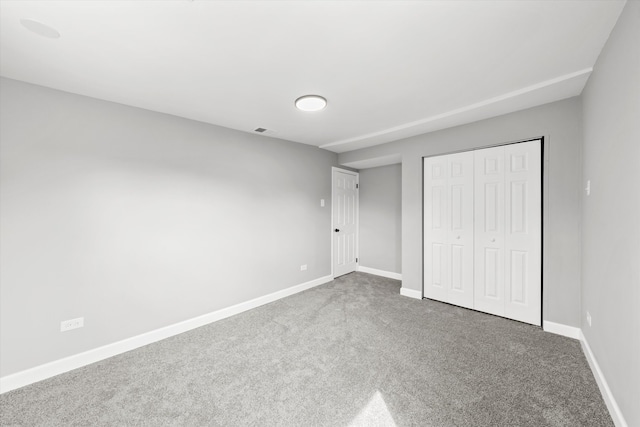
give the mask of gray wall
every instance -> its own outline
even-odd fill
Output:
[[[337,155],[310,146],[268,138],[4,79],[0,83],[1,118],[0,307],[0,375],[5,375],[185,320],[330,274],[331,167],[336,165]],[[61,320],[85,316],[85,328],[63,333],[59,331]],[[308,264],[308,271],[300,271],[300,264]],[[321,209],[321,197],[329,203]]]
[[[580,326],[580,220],[581,198],[581,164],[580,153],[582,140],[581,101],[577,97],[494,118],[373,147],[340,154],[338,159],[341,164],[370,159],[399,153],[402,157],[402,263],[403,287],[422,292],[422,157],[544,136],[547,163],[545,167],[548,180],[544,182],[546,210],[544,228],[543,319],[571,326]]]
[[[591,179],[591,196],[583,196],[582,263],[583,288],[581,321],[583,332],[629,426],[640,426],[640,276],[640,3],[631,1],[626,5],[596,64],[583,94],[584,128],[583,183]],[[586,311],[592,315],[592,327],[586,321]]]
[[[402,169],[400,164],[385,166],[360,170],[359,214],[359,265],[395,273],[401,273],[401,177]]]

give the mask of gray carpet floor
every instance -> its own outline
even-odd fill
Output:
[[[399,296],[400,282],[362,273],[351,273],[332,282],[215,323],[0,396],[0,425],[10,426],[360,426],[613,426],[612,422],[578,341],[544,332],[540,328],[428,300],[416,300]]]

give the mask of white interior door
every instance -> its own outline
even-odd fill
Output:
[[[470,308],[473,306],[473,243],[474,236],[473,225],[473,152],[466,152],[428,158],[424,158],[424,272],[424,297],[451,303]]]
[[[434,157],[424,158],[424,296],[430,298],[541,326],[542,186],[542,140],[527,142]]]
[[[448,217],[447,210],[448,203],[447,180],[449,161],[448,156],[438,156],[424,159],[424,279],[423,297],[447,302],[448,273],[447,228]]]
[[[448,189],[449,201],[448,229],[447,238],[449,258],[449,275],[448,302],[468,308],[473,308],[474,254],[474,157],[473,152],[464,152],[451,155],[449,163]]]
[[[333,228],[333,276],[337,277],[355,271],[357,267],[357,248],[358,216],[358,183],[359,175],[355,172],[343,170],[333,169],[333,187],[332,189],[333,197],[332,210],[333,218],[332,222]]]
[[[542,248],[541,244],[542,228],[542,201],[541,140],[505,146],[505,245],[505,317],[541,326],[541,262]]]
[[[541,140],[532,141],[475,151],[475,185],[476,189],[475,218],[475,254],[474,309],[541,326],[541,239],[542,233]]]
[[[474,309],[501,316],[505,315],[504,302],[504,244],[505,240],[504,219],[505,206],[504,197],[504,146],[491,148],[474,151],[475,163],[475,231]]]

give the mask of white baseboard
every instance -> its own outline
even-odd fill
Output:
[[[333,280],[332,274],[238,304],[136,336],[48,363],[0,378],[0,394],[103,360],[108,358],[217,321],[246,311],[329,282]],[[543,327],[545,331],[580,340],[586,358],[592,371],[614,423],[618,427],[628,427],[617,403],[582,331],[578,328],[547,321],[543,321]],[[423,299],[420,291],[401,287],[400,294],[407,297],[418,299]],[[366,267],[359,267],[359,271],[375,274],[381,270],[370,269]]]
[[[294,286],[260,297],[206,314],[136,336],[74,355],[38,366],[0,378],[0,394],[94,363],[108,358],[161,340],[229,317],[266,304],[329,282],[333,280],[332,274],[311,281]]]
[[[556,334],[575,339],[580,339],[581,335],[581,331],[580,328],[570,326],[562,324],[552,322],[548,321],[543,321],[543,329],[544,331]]]
[[[363,266],[358,266],[357,271],[366,273],[380,276],[397,280],[402,280],[402,274],[400,273],[390,272]]]
[[[616,427],[629,427],[610,389],[606,380],[584,335],[580,329],[579,337],[583,350],[583,351],[593,373],[609,412]]]
[[[616,402],[604,376],[581,329],[579,328],[557,323],[547,321],[543,321],[543,329],[548,332],[579,340],[586,358],[597,383],[602,396],[616,427],[628,427],[628,426]]]
[[[422,300],[422,295],[421,291],[419,291],[402,287],[401,286],[400,293],[403,296]]]

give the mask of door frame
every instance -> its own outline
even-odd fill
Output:
[[[331,176],[331,226],[330,231],[331,261],[331,274],[332,278],[335,278],[334,273],[334,215],[333,208],[334,210],[334,184],[335,182],[334,177],[336,172],[340,172],[356,176],[356,183],[359,189],[359,172],[354,171],[337,167],[332,167]],[[356,235],[355,239],[356,245],[356,271],[358,271],[359,263],[359,191],[356,192]]]
[[[544,307],[545,303],[544,285],[548,278],[548,268],[547,247],[549,239],[546,237],[547,229],[544,224],[548,224],[549,216],[549,183],[550,141],[551,140],[548,136],[542,135],[541,136],[515,140],[510,142],[483,145],[457,150],[422,156],[422,179],[421,183],[422,191],[422,279],[421,299],[425,299],[424,294],[424,272],[425,268],[424,257],[424,247],[425,243],[424,238],[425,221],[424,202],[424,195],[425,191],[424,186],[424,159],[444,155],[479,150],[487,148],[510,145],[540,140],[541,148],[541,198],[541,232],[540,236],[541,242],[541,274],[540,293],[541,301],[540,305],[541,321],[540,327],[545,329]]]

